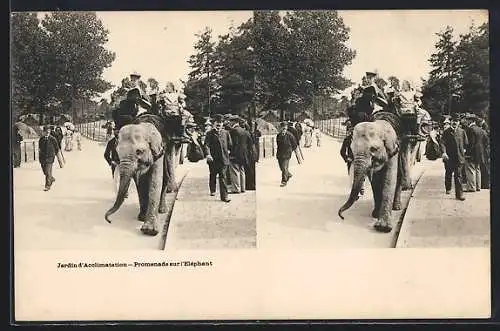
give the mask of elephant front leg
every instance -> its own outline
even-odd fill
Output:
[[[133,178],[136,182],[136,186],[138,194],[139,200],[140,210],[137,219],[142,222],[146,222],[146,215],[148,203],[149,187],[149,177],[146,175],[142,175],[144,176],[141,176],[137,179]]]
[[[398,211],[402,209],[401,197],[402,187],[401,168],[401,164],[398,164],[398,168],[396,185],[393,203],[392,209]]]
[[[382,183],[380,171],[376,173],[373,173],[371,177],[371,183],[374,201],[374,208],[372,212],[372,217],[374,218],[378,218],[379,216],[381,203],[382,189]]]
[[[167,159],[165,163],[166,167],[166,172],[165,172],[167,176],[166,180],[167,182],[166,191],[167,193],[174,192],[178,190],[178,186],[175,177],[175,162],[177,154],[175,145],[171,144],[168,145],[168,150],[166,150],[165,155]]]
[[[167,166],[167,159],[168,158],[164,157],[164,167],[162,181],[162,185],[160,197],[159,212],[159,213],[163,214],[167,212],[166,196],[167,192],[168,181]]]
[[[158,210],[160,201],[162,184],[163,166],[163,160],[158,160],[152,167],[150,171],[149,185],[148,194],[148,202],[146,214],[146,219],[140,231],[146,235],[153,236],[158,235],[158,228],[157,224]]]
[[[375,222],[374,227],[376,231],[387,233],[392,230],[392,210],[395,192],[396,188],[397,176],[397,158],[393,157],[388,163],[385,169],[381,170],[382,192],[380,210],[377,221]]]

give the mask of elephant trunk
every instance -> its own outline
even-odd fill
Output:
[[[124,201],[129,188],[132,176],[132,171],[126,169],[120,164],[120,180],[118,192],[113,206],[105,213],[105,218],[108,223],[111,223],[109,217],[116,212],[120,208]]]
[[[354,177],[350,195],[348,199],[345,204],[340,207],[338,214],[341,219],[344,219],[342,213],[351,207],[359,198],[359,194],[363,186],[364,180],[369,168],[368,163],[366,160],[359,158],[354,160],[353,165],[352,163],[354,173],[353,176]]]

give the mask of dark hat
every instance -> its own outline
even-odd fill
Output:
[[[451,119],[451,120],[458,121],[460,119],[460,115],[458,113],[454,113],[450,115]]]
[[[376,75],[378,74],[373,71],[367,71],[366,74],[367,77],[371,77],[378,76]]]
[[[288,126],[287,122],[283,121],[285,122],[280,122],[279,126],[280,128],[287,127]]]
[[[43,127],[43,131],[48,131],[52,129],[50,125],[47,125]]]
[[[220,114],[216,114],[213,116],[213,120],[216,122],[222,122],[223,120],[223,116]]]

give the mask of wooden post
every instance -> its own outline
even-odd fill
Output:
[[[31,142],[33,143],[33,153],[34,161],[36,161],[36,148],[35,141]]]
[[[273,137],[271,138],[272,148],[272,156],[275,156],[275,144],[274,146],[275,142],[275,138]]]
[[[27,162],[27,144],[28,143],[24,142],[24,150],[25,162]]]
[[[262,150],[263,154],[263,158],[267,157],[266,156],[266,150],[265,145],[266,147],[266,141],[265,137],[261,140],[263,140],[263,142],[262,146],[263,144],[262,148],[263,146]]]

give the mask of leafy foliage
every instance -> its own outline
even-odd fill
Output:
[[[292,112],[303,110],[311,106],[315,95],[333,95],[353,84],[342,75],[344,67],[350,64],[355,56],[355,52],[346,46],[349,35],[349,31],[336,11],[293,11],[281,16],[278,11],[254,11],[253,17],[236,28],[232,27],[229,33],[218,37],[217,42],[213,42],[209,28],[199,35],[195,46],[196,52],[190,59],[191,72],[185,86],[186,102],[190,111],[207,115],[209,93],[213,111],[220,113],[229,112],[243,114],[254,104],[259,111],[277,109]]]
[[[115,58],[115,54],[104,48],[109,33],[94,13],[88,12],[54,12],[46,15],[40,20],[35,13],[14,13],[11,20],[12,36],[12,56],[13,104],[15,113],[36,112],[43,114],[48,112],[51,105],[62,105],[66,107],[75,99],[94,97],[110,89],[112,85],[101,78],[104,69],[110,66]]]
[[[429,60],[432,67],[429,78],[423,82],[422,90],[424,106],[433,114],[437,116],[451,112],[473,112],[485,116],[489,108],[489,45],[488,24],[484,24],[477,28],[472,24],[468,33],[459,36],[458,41],[454,41],[453,30],[450,26],[438,34],[439,39],[435,46],[436,50]]]

